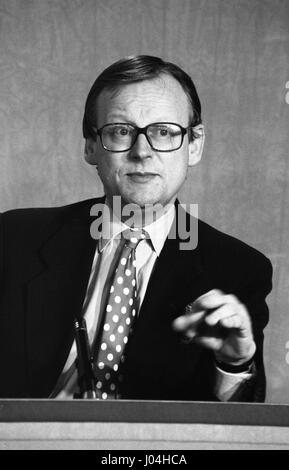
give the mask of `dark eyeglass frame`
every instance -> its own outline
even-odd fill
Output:
[[[185,128],[179,124],[172,122],[155,122],[141,128],[133,125],[129,123],[119,122],[113,123],[108,123],[98,129],[93,127],[94,133],[95,131],[96,136],[99,135],[102,146],[104,150],[115,153],[119,153],[128,151],[132,149],[136,142],[139,135],[144,134],[149,144],[152,149],[158,152],[170,152],[178,150],[183,144],[184,137],[193,126],[189,126]],[[147,129],[152,126],[157,125],[171,125],[169,124],[177,126],[181,132],[181,141],[180,145],[176,148],[168,150],[162,150],[158,149],[153,146],[147,133]],[[130,147],[122,150],[111,150],[106,147],[103,142],[102,137],[103,129],[112,125],[122,125],[129,126],[135,129],[136,133],[133,141]]]

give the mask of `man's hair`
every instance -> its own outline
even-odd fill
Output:
[[[188,97],[192,107],[193,115],[189,126],[194,127],[201,124],[201,104],[194,83],[188,74],[176,65],[170,62],[166,62],[157,57],[145,55],[138,55],[121,59],[108,67],[97,77],[90,90],[86,101],[83,122],[83,135],[85,139],[90,137],[95,140],[96,132],[92,129],[96,127],[96,116],[97,100],[100,94],[104,90],[114,90],[123,85],[156,78],[163,74],[169,75],[176,79],[180,84]],[[198,137],[198,133],[192,129],[190,137],[192,139]]]

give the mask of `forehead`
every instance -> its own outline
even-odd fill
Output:
[[[169,75],[163,74],[156,78],[129,84],[122,85],[113,90],[103,90],[97,100],[97,117],[98,125],[103,125],[111,120],[124,119],[135,121],[139,120],[143,122],[138,125],[144,125],[150,122],[162,120],[172,121],[176,121],[184,126],[188,125],[189,116],[192,112],[189,98],[178,81]]]

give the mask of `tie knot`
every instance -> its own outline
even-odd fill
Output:
[[[126,245],[132,248],[135,248],[140,241],[149,238],[147,232],[142,229],[128,229],[122,232],[122,237],[125,241],[125,245]]]

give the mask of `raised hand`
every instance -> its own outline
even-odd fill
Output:
[[[197,299],[186,307],[186,312],[174,320],[173,325],[174,330],[182,334],[186,340],[193,341],[201,345],[214,351],[215,356],[218,361],[233,365],[240,365],[251,359],[255,353],[256,347],[253,336],[250,317],[246,308],[238,299],[236,296],[226,294],[219,290],[211,290]]]

